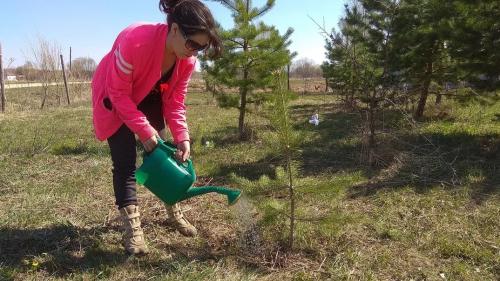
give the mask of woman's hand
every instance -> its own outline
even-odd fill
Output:
[[[184,162],[189,158],[190,154],[190,142],[186,140],[186,141],[179,142],[177,145],[177,150],[175,154],[175,156],[178,161],[183,163]]]
[[[158,144],[157,135],[153,135],[152,137],[142,142],[145,149],[148,153],[154,150]]]

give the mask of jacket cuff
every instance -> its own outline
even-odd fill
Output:
[[[148,125],[150,126],[145,126],[145,128],[141,130],[136,133],[141,141],[142,142],[146,141],[147,140],[156,134],[158,133],[156,131],[152,126]]]

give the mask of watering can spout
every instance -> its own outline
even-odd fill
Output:
[[[193,187],[189,188],[183,196],[179,201],[180,201],[193,197],[213,192],[228,196],[227,197],[229,205],[233,205],[237,202],[241,195],[241,191],[239,190],[222,187],[216,186],[205,186],[201,187]]]

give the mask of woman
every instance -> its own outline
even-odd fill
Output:
[[[158,6],[167,16],[167,24],[136,23],[128,27],[119,34],[111,50],[98,65],[92,81],[93,121],[96,137],[102,141],[107,140],[110,148],[113,167],[113,184],[116,202],[125,228],[124,241],[126,251],[132,254],[146,254],[147,250],[141,225],[136,192],[135,174],[136,164],[136,134],[147,152],[151,151],[157,146],[157,136],[166,139],[165,121],[167,123],[178,150],[176,156],[179,161],[186,161],[190,155],[190,141],[186,119],[186,108],[184,102],[189,80],[195,67],[196,56],[198,52],[210,49],[213,56],[219,55],[221,50],[221,42],[216,31],[215,21],[208,8],[198,0],[161,0]],[[180,205],[166,206],[168,217],[167,221],[185,236],[196,236],[196,229],[183,216]]]

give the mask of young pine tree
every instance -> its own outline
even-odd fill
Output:
[[[297,169],[293,159],[299,147],[302,138],[300,134],[294,130],[289,111],[289,103],[292,98],[292,93],[287,88],[287,77],[285,69],[283,68],[274,72],[271,76],[274,79],[273,84],[273,91],[271,95],[269,113],[270,111],[270,120],[276,136],[276,140],[273,139],[274,150],[284,156],[287,176],[287,185],[289,193],[289,215],[290,223],[288,241],[288,246],[289,250],[293,250],[295,228],[296,198],[294,182]]]

